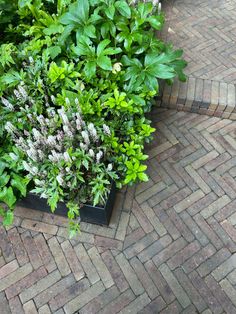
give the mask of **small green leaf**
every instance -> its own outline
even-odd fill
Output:
[[[99,202],[100,198],[100,194],[98,192],[94,195],[93,202],[93,206],[96,206]]]
[[[144,173],[140,173],[142,172],[138,173],[138,178],[142,181],[147,182],[149,180],[148,176]]]
[[[14,219],[14,215],[12,211],[10,210],[8,210],[5,215],[3,220],[3,224],[4,226],[8,226],[12,224]]]
[[[51,81],[51,83],[54,83],[57,79],[61,79],[65,78],[64,71],[65,73],[65,69],[57,66],[58,65],[54,62],[52,62],[49,69],[48,74],[48,76]]]
[[[83,165],[86,169],[87,171],[89,169],[89,165],[88,160],[84,159],[82,162]]]
[[[145,165],[140,165],[138,169],[139,172],[142,172],[146,170],[147,168],[147,166]]]
[[[11,210],[14,206],[17,200],[13,192],[13,191],[12,187],[7,187],[5,186],[0,192],[0,201],[1,201],[8,205],[8,206]]]
[[[69,238],[72,239],[77,235],[77,231],[74,229],[70,229],[69,232]]]
[[[92,43],[88,36],[81,36],[78,38],[77,45],[77,46],[73,48],[73,51],[79,56],[83,55],[87,56],[92,55],[95,50],[94,51],[94,47],[91,46]]]
[[[10,66],[10,64],[14,64],[15,63],[12,57],[12,53],[14,52],[15,48],[13,44],[12,43],[8,44],[2,44],[0,47],[0,63],[4,69],[5,65]]]
[[[55,192],[54,192],[52,196],[49,198],[48,199],[48,203],[50,207],[52,212],[54,212],[57,206],[57,204],[59,200],[59,195],[57,191]]]

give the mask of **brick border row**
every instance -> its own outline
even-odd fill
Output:
[[[158,98],[158,106],[166,108],[175,109],[179,111],[187,111],[202,114],[234,120],[236,120],[236,86],[233,84],[229,84],[224,82],[208,80],[205,79],[189,77],[187,82],[183,83],[175,80],[173,84],[174,85],[162,84],[160,88],[160,94]]]

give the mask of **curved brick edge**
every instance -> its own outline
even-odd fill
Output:
[[[215,81],[198,78],[189,77],[186,83],[179,82],[177,79],[171,87],[167,84],[162,84],[160,89],[161,91],[158,99],[158,103],[160,107],[175,109],[179,111],[187,111],[202,114],[236,120],[236,86],[233,84],[228,84],[224,82]]]

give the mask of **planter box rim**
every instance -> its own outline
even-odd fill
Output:
[[[109,223],[113,207],[115,200],[116,188],[115,183],[113,180],[111,183],[111,189],[105,204],[103,208],[100,204],[100,206],[94,206],[89,204],[85,204],[79,209],[81,222],[86,222],[96,224],[104,225],[108,225]],[[19,201],[18,204],[20,206],[32,209],[37,210],[51,214],[60,216],[67,217],[68,208],[64,202],[59,202],[57,208],[53,214],[48,204],[46,199],[42,198],[35,193],[29,192],[26,197]]]

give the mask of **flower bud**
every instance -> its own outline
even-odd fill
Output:
[[[91,149],[90,148],[88,153],[91,158],[94,158],[95,156],[95,154],[93,150]]]
[[[118,62],[114,64],[113,63],[112,72],[113,73],[115,74],[121,71],[121,69],[122,63]]]
[[[13,105],[6,99],[2,97],[1,96],[1,100],[4,106],[11,111],[15,110],[14,109]]]
[[[68,153],[69,152],[64,152],[63,157],[64,155],[64,159],[65,161],[71,163],[69,162],[73,162],[72,161]]]
[[[11,160],[17,161],[18,160],[18,156],[11,152],[10,154],[9,152],[9,156],[13,159]]]
[[[60,185],[62,185],[60,186],[64,185],[64,181],[61,174],[57,175],[56,179],[59,184]]]
[[[111,136],[111,132],[109,127],[105,124],[103,124],[103,130],[106,135]]]
[[[96,154],[96,162],[99,163],[100,162],[103,155],[103,153],[104,152],[100,151]]]
[[[24,100],[27,100],[28,96],[28,95],[24,87],[20,85],[18,86],[18,90],[20,94]]]
[[[70,101],[68,97],[66,97],[65,100],[66,105],[69,106],[70,105]]]
[[[108,171],[112,171],[113,167],[114,166],[110,163],[109,165],[108,163],[107,170]]]

